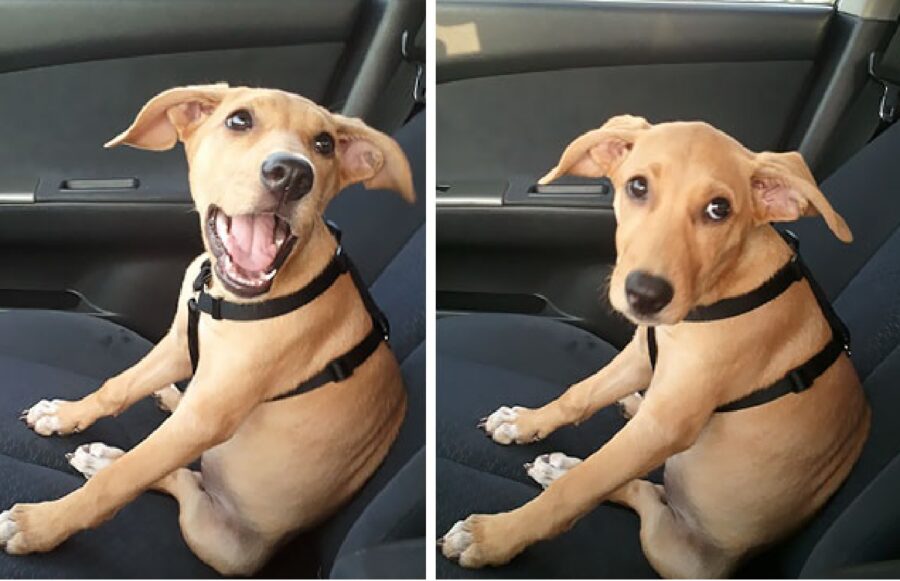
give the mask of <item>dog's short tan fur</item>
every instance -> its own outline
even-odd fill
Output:
[[[270,397],[288,391],[354,345],[371,330],[371,320],[349,275],[343,275],[317,300],[284,316],[242,323],[202,316],[199,328],[200,364],[182,398],[167,385],[191,376],[186,330],[186,304],[205,253],[187,268],[172,329],[143,360],[80,401],[58,404],[56,434],[86,429],[99,418],[117,414],[140,399],[162,389],[174,412],[151,436],[92,477],[82,488],[54,502],[15,505],[9,514],[18,532],[5,543],[8,553],[19,554],[51,550],[77,531],[98,525],[149,487],[174,495],[180,504],[180,528],[191,549],[203,560],[224,574],[248,574],[258,569],[287,534],[319,523],[356,492],[381,462],[397,433],[405,413],[405,392],[396,360],[385,343],[348,379],[281,401],[265,403]],[[203,224],[209,204],[216,204],[231,215],[263,211],[276,203],[260,184],[260,164],[273,150],[300,153],[312,160],[316,173],[314,189],[289,208],[289,223],[298,240],[268,292],[252,301],[288,294],[306,284],[327,265],[337,245],[320,218],[325,206],[338,191],[352,182],[396,190],[411,202],[414,197],[410,168],[399,146],[391,139],[355,120],[335,115],[299,96],[277,91],[211,85],[172,89],[150,100],[129,129],[112,141],[152,150],[169,149],[182,140],[189,161],[191,190]],[[253,111],[254,130],[238,135],[224,127],[225,117],[240,107]],[[335,135],[336,151],[330,158],[313,152],[310,141],[323,130]],[[214,277],[210,293],[238,302],[246,300],[231,294]],[[202,454],[202,474],[183,468]]]
[[[495,515],[472,515],[444,538],[443,553],[468,567],[505,564],[532,543],[561,534],[596,505],[607,500],[632,507],[641,517],[641,540],[645,556],[661,575],[669,577],[716,577],[729,575],[745,556],[797,529],[829,498],[851,469],[867,436],[870,412],[851,361],[844,355],[807,390],[758,407],[727,413],[714,413],[716,408],[773,382],[820,350],[832,335],[806,280],[796,283],[780,297],[748,313],[715,322],[680,322],[691,308],[748,292],[765,281],[790,258],[791,250],[768,224],[820,213],[840,240],[851,241],[850,229],[824,198],[798,153],[752,153],[720,131],[702,123],[669,123],[652,126],[639,117],[621,116],[573,141],[544,182],[563,175],[610,176],[616,186],[617,260],[608,292],[613,306],[639,325],[631,343],[600,372],[574,385],[558,399],[538,409],[514,408],[488,420],[487,429],[498,443],[529,443],[563,426],[581,422],[601,408],[623,399],[633,418],[598,451],[551,483],[542,494],[518,509]],[[637,268],[671,280],[676,293],[670,304],[649,320],[634,314],[625,299],[624,277]],[[703,220],[704,207],[716,196],[728,197],[733,214],[719,224]],[[650,194],[642,203],[622,193],[627,180],[636,175],[647,176]],[[651,370],[646,341],[647,324],[657,325],[659,356],[655,371]],[[665,463],[665,486],[657,486],[639,478]],[[643,400],[628,395],[649,386]]]

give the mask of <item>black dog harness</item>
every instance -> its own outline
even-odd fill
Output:
[[[684,321],[713,321],[733,317],[750,311],[778,297],[795,282],[804,279],[808,281],[818,303],[831,328],[832,334],[830,341],[817,353],[804,363],[794,368],[774,383],[737,400],[718,407],[717,412],[736,411],[765,404],[791,393],[799,393],[811,387],[816,379],[836,361],[841,352],[846,351],[850,355],[850,335],[849,330],[833,309],[826,296],[799,255],[799,240],[793,232],[779,232],[795,252],[790,260],[769,279],[754,290],[740,296],[727,298],[707,306],[696,307],[685,317]],[[658,351],[654,327],[647,327],[647,341],[651,367],[655,369]]]
[[[340,245],[341,233],[336,224],[326,221],[328,228],[339,244],[331,260],[325,268],[305,286],[288,295],[257,303],[232,303],[210,295],[206,291],[212,276],[212,268],[209,258],[202,264],[199,274],[192,285],[197,296],[188,300],[188,342],[192,368],[196,374],[199,357],[198,325],[201,313],[206,313],[216,320],[250,321],[277,317],[295,310],[311,302],[328,290],[342,274],[349,273],[372,320],[372,329],[361,341],[348,351],[332,360],[319,372],[300,384],[292,390],[274,397],[267,401],[277,401],[305,393],[331,382],[340,382],[350,377],[389,336],[389,322],[373,299],[355,266]]]

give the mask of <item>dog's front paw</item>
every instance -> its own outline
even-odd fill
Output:
[[[23,411],[22,418],[30,428],[40,435],[48,436],[57,433],[61,428],[61,419],[59,415],[60,409],[65,402],[62,400],[41,400],[36,404],[29,408]]]
[[[478,426],[484,430],[495,442],[506,445],[513,443],[522,444],[532,443],[541,439],[541,435],[536,427],[532,427],[531,422],[534,410],[518,406],[513,407],[503,406],[481,420]]]
[[[100,443],[91,443],[80,446],[72,453],[66,455],[69,464],[88,479],[107,466],[126,453],[123,450]]]
[[[18,528],[16,522],[13,520],[11,510],[0,512],[0,548],[5,548],[8,544],[18,533]]]
[[[556,480],[566,474],[569,470],[582,462],[581,459],[567,456],[560,452],[540,455],[531,463],[525,464],[526,471],[529,476],[544,488],[546,488]]]
[[[88,427],[93,421],[88,421],[79,406],[82,402],[71,402],[58,399],[53,400],[43,400],[23,411],[21,417],[31,429],[40,435],[49,436],[56,434],[65,435],[78,432]]]
[[[505,564],[520,552],[509,543],[509,535],[493,535],[490,528],[494,520],[502,515],[472,515],[463,521],[457,521],[439,542],[443,554],[447,559],[455,560],[462,566],[468,568],[478,568],[486,566],[497,566]]]
[[[172,384],[153,393],[152,396],[155,400],[158,406],[162,411],[170,413],[174,411],[180,402],[183,395],[182,391],[176,385]]]
[[[71,533],[52,502],[35,504],[18,504],[0,514],[0,548],[12,555],[21,555],[30,553],[50,551],[63,542]]]
[[[618,400],[617,405],[623,417],[628,420],[635,416],[639,408],[643,401],[643,397],[641,393],[636,392]]]

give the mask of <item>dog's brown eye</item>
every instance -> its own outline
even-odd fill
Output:
[[[226,118],[225,124],[227,128],[236,131],[245,131],[251,129],[253,125],[253,119],[251,113],[245,109],[241,109],[234,112]]]
[[[330,156],[334,151],[334,139],[328,132],[323,132],[314,137],[314,147],[317,152],[323,155]]]
[[[728,217],[731,211],[731,207],[730,203],[726,198],[720,197],[716,197],[709,202],[704,211],[705,216],[711,220],[716,221],[721,221]]]
[[[629,196],[638,200],[643,200],[647,195],[649,190],[646,178],[642,176],[637,176],[630,179],[626,184],[626,190]]]

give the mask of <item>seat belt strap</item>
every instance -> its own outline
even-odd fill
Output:
[[[881,85],[882,93],[878,108],[878,116],[879,122],[870,141],[879,135],[900,117],[900,26],[898,26],[884,51],[870,53],[869,64],[869,75]]]
[[[900,117],[900,95],[897,90],[900,85],[900,27],[898,27],[885,49],[880,52],[874,52],[869,55],[868,69],[869,77],[843,115],[835,131],[840,137],[818,163],[823,176],[827,176],[866,145],[877,138]]]

